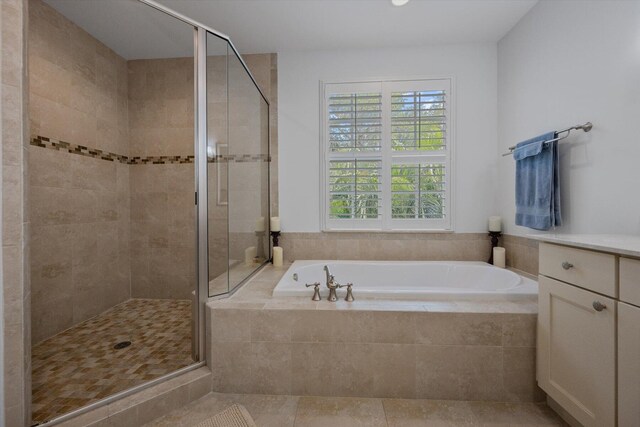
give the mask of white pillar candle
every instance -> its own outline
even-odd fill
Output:
[[[489,231],[494,232],[501,232],[501,221],[502,223],[501,217],[497,216],[492,216],[490,217],[489,218]]]
[[[273,263],[274,267],[281,267],[283,264],[283,251],[282,247],[275,246],[277,247],[273,247]]]
[[[272,232],[277,232],[281,231],[281,227],[280,218],[278,217],[271,217],[270,222],[270,228]]]
[[[258,232],[264,232],[266,228],[265,219],[264,217],[260,217],[256,220],[255,231]]]
[[[254,259],[257,255],[257,251],[256,247],[249,247],[245,249],[245,263],[246,265],[250,265],[254,263]]]
[[[493,265],[497,267],[504,268],[506,267],[506,251],[504,247],[497,247],[493,248]]]

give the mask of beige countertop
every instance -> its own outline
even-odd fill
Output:
[[[336,310],[400,311],[417,312],[454,312],[477,313],[537,313],[537,297],[514,300],[448,300],[444,301],[410,300],[359,299],[355,288],[354,292],[356,300],[352,302],[343,301],[331,302],[324,300],[316,302],[311,300],[313,290],[309,291],[309,297],[283,297],[273,298],[272,293],[276,285],[292,264],[287,262],[283,267],[275,267],[271,264],[267,265],[230,297],[210,301],[206,304],[211,308],[220,309],[228,308],[233,309],[241,308],[254,309]]]
[[[632,235],[600,234],[533,234],[526,237],[540,241],[565,245],[580,248],[607,252],[634,257],[640,257],[640,236]]]

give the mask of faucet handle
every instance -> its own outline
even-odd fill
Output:
[[[347,283],[346,288],[347,286],[347,294],[345,298],[345,301],[349,302],[353,302],[354,300],[352,289],[353,284],[351,283]]]
[[[314,293],[312,299],[314,301],[321,301],[320,292],[319,286],[320,288],[320,283],[318,282],[315,283],[309,284],[305,284],[305,287],[309,287],[313,286],[314,288]]]

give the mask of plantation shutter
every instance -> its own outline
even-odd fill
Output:
[[[393,164],[391,172],[392,219],[442,219],[445,215],[445,169],[443,164],[415,163],[411,164]]]
[[[446,94],[444,90],[436,90],[432,91],[417,91],[393,92],[391,96],[391,143],[393,151],[412,150],[438,150],[446,148],[447,111],[445,107],[445,98]]]
[[[381,160],[360,159],[355,158],[348,160],[330,160],[329,190],[330,194],[330,219],[378,219],[381,214],[380,184],[381,172]]]
[[[323,190],[324,194],[324,229],[437,230],[451,230],[450,159],[451,129],[450,81],[446,79],[402,81],[324,85],[324,134]]]
[[[378,82],[371,84],[344,84],[332,85],[326,93],[327,152],[325,190],[327,194],[326,200],[327,222],[334,228],[359,229],[380,229],[383,208],[382,189],[383,174],[382,167],[383,123],[381,86]]]
[[[379,151],[381,147],[382,137],[381,93],[350,93],[348,94],[333,94],[329,95],[328,113],[330,151],[334,153],[339,152],[356,152]]]
[[[423,85],[420,89],[418,84],[401,83],[391,89],[390,97],[391,103],[390,129],[391,139],[391,221],[396,228],[402,228],[407,224],[413,227],[428,225],[433,228],[446,227],[450,224],[448,208],[449,186],[448,124],[450,119],[447,87]]]

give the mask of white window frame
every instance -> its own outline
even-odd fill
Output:
[[[363,231],[382,232],[405,231],[432,232],[454,232],[455,217],[454,204],[454,191],[455,169],[454,165],[455,137],[455,101],[454,82],[452,77],[431,78],[341,82],[320,82],[320,221],[322,231]],[[405,91],[428,91],[431,90],[446,90],[446,149],[435,151],[391,151],[391,109],[384,106],[390,106],[392,92]],[[382,159],[382,214],[379,219],[329,219],[329,169],[330,161],[340,157],[364,159],[369,158]],[[378,92],[382,93],[382,150],[378,152],[346,153],[331,153],[329,143],[328,108],[328,95],[340,93]],[[391,219],[391,164],[426,163],[443,163],[446,169],[445,192],[445,219]]]

